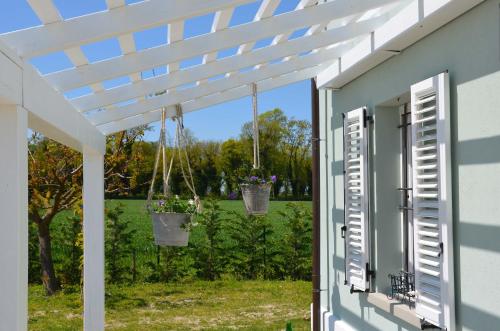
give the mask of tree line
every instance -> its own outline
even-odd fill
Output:
[[[56,215],[63,210],[74,210],[74,215],[69,220],[62,236],[71,243],[68,253],[73,257],[70,264],[64,266],[65,271],[81,268],[80,251],[83,243],[79,226],[81,220],[82,157],[79,153],[34,133],[29,143],[29,189],[30,249],[30,281],[41,280],[49,295],[60,289],[61,280],[56,273],[52,252],[51,224]],[[279,199],[302,200],[310,198],[311,178],[311,155],[310,151],[311,125],[308,121],[290,119],[278,108],[259,115],[260,140],[262,167],[267,174],[276,175],[278,179],[274,187],[273,198]],[[188,133],[188,152],[198,195],[205,197],[221,198],[234,197],[238,190],[239,179],[248,175],[252,167],[252,122],[244,124],[239,137],[222,142],[197,140],[193,134]],[[152,175],[157,143],[144,141],[144,135],[150,129],[146,126],[108,136],[105,160],[105,198],[144,198],[147,194]],[[119,240],[110,239],[106,242],[117,242],[119,246],[126,244],[126,238],[133,234],[121,235],[128,228],[120,222],[120,210],[107,211],[107,224],[116,224],[115,234]],[[185,195],[188,191],[185,185],[180,168],[174,163],[171,178],[171,189],[173,194]],[[118,264],[107,266],[113,273],[120,274]],[[163,261],[171,261],[171,257],[164,251]],[[61,278],[78,277],[78,272],[71,272],[71,277],[67,275]],[[109,249],[119,255],[120,249],[116,246]],[[166,151],[169,158],[175,151],[171,148]],[[156,180],[157,185],[161,186],[161,180]],[[214,268],[206,266],[194,269]],[[162,177],[161,168],[158,177]]]
[[[278,179],[274,187],[274,198],[298,200],[308,199],[310,195],[311,181],[311,154],[310,150],[311,126],[309,122],[304,120],[289,119],[279,108],[263,113],[259,117],[261,167],[266,174],[276,175]],[[238,192],[238,185],[241,178],[249,175],[253,164],[253,152],[252,123],[248,122],[243,125],[240,136],[223,142],[213,141],[200,141],[187,129],[188,153],[195,181],[196,190],[200,196],[226,197],[233,193]],[[107,180],[117,185],[111,185],[107,191],[109,197],[146,197],[153,170],[155,154],[157,143],[139,140],[123,150],[117,161],[126,163],[120,167],[125,171],[119,174],[109,168],[113,176],[108,176]],[[174,194],[183,194],[188,191],[185,185],[180,167],[174,162],[171,178],[171,189]],[[115,140],[111,138],[109,149],[119,148],[118,144],[125,143],[120,138]],[[175,151],[171,148],[167,150],[168,159]],[[158,189],[162,181],[157,181]]]

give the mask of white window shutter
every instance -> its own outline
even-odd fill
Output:
[[[343,229],[345,240],[345,250],[346,283],[351,289],[351,291],[365,291],[369,289],[369,262],[370,258],[369,243],[369,211],[368,194],[369,190],[368,183],[368,138],[366,124],[366,108],[360,108],[344,114],[344,186],[345,194],[344,201],[345,225]]]
[[[436,76],[411,86],[412,149],[414,237],[416,308],[416,314],[426,323],[432,324],[446,330],[454,330],[454,287],[453,264],[452,215],[451,176],[449,81],[447,72]]]

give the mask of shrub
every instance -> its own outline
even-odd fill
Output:
[[[303,206],[297,203],[288,203],[286,211],[280,213],[285,220],[287,227],[287,231],[283,237],[282,250],[282,255],[284,263],[284,268],[288,276],[295,280],[310,280],[312,267],[311,257],[312,251],[312,233],[311,229],[312,217],[310,211]]]

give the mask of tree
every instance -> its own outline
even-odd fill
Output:
[[[132,253],[132,240],[136,232],[135,230],[129,230],[129,222],[121,217],[124,211],[122,203],[120,203],[112,208],[106,208],[106,263],[108,275],[108,279],[110,283],[118,283],[128,278],[124,275],[127,274],[129,269],[125,261],[128,256]]]
[[[38,242],[41,276],[42,282],[48,295],[52,295],[60,289],[60,285],[56,275],[52,254],[52,242],[50,226],[54,218],[60,211],[72,208],[76,202],[81,199],[82,189],[82,155],[68,147],[34,133],[29,141],[29,200],[29,219],[36,224],[38,229]],[[107,194],[128,194],[131,188],[132,171],[130,166],[134,160],[133,147],[135,142],[142,138],[147,127],[142,127],[121,132],[107,138],[107,152],[105,160],[105,170],[106,190]]]
[[[311,125],[308,121],[291,119],[287,122],[282,141],[282,150],[286,157],[286,170],[287,178],[290,184],[293,197],[298,198],[303,197],[306,189],[310,181],[309,179],[311,176],[310,170],[311,158]]]
[[[58,224],[59,228],[54,238],[56,252],[58,247],[62,253],[60,258],[59,267],[56,269],[60,277],[62,285],[76,285],[80,284],[82,280],[83,262],[83,236],[82,227],[83,213],[81,201],[74,205],[73,214],[65,218],[67,220],[61,224]],[[56,258],[56,264],[58,262]]]
[[[80,154],[70,148],[33,133],[29,143],[30,160],[29,165],[29,218],[38,226],[38,240],[41,276],[47,294],[52,295],[60,289],[60,285],[56,276],[53,262],[50,226],[55,216],[62,210],[71,208],[81,197],[82,177],[82,159]]]
[[[284,259],[284,268],[289,276],[294,280],[310,280],[311,265],[312,243],[312,233],[311,229],[312,217],[310,212],[302,205],[298,203],[288,203],[286,211],[279,213],[285,220],[287,231],[283,239],[282,246],[282,255]]]
[[[234,272],[240,276],[250,279],[267,278],[270,272],[271,261],[277,253],[270,239],[273,234],[273,229],[267,217],[249,215],[245,215],[235,212],[231,213],[234,217],[229,224],[230,228],[230,237],[234,244],[230,251],[231,260],[234,267]]]
[[[114,196],[118,195],[125,196],[129,195],[134,188],[131,184],[136,186],[142,184],[137,182],[138,169],[134,167],[142,161],[143,155],[134,149],[134,145],[143,138],[145,131],[150,130],[146,125],[140,127],[116,133],[107,137],[105,164],[105,193],[109,196]]]
[[[239,178],[246,176],[251,168],[251,154],[245,149],[245,145],[240,140],[230,139],[222,143],[220,154],[216,161],[218,171],[225,183],[226,187],[226,193],[228,194],[232,192],[238,191]]]
[[[286,172],[283,154],[280,147],[287,125],[288,119],[282,110],[277,108],[270,111],[265,112],[259,115],[259,134],[260,158],[261,168],[265,176],[277,175],[277,182],[273,185],[275,196],[279,194],[281,188],[284,182]],[[241,139],[248,154],[253,158],[253,122],[248,122],[243,125],[242,130]]]
[[[199,217],[199,223],[204,231],[204,235],[195,249],[196,251],[197,269],[200,270],[202,277],[212,281],[219,278],[224,269],[223,257],[224,255],[222,228],[223,223],[225,220],[222,216],[223,211],[222,211],[219,203],[215,200],[208,200],[204,205],[203,211]]]

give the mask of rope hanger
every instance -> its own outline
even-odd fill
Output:
[[[260,168],[260,157],[259,134],[258,111],[257,88],[257,84],[253,82],[252,87],[252,93],[253,115],[253,143],[254,161],[253,168],[257,170]]]
[[[186,185],[193,195],[195,204],[199,211],[201,207],[201,202],[199,197],[196,192],[192,171],[187,151],[187,141],[184,130],[183,115],[182,108],[179,103],[176,107],[176,115],[171,118],[176,124],[176,128],[174,142],[174,148],[176,148],[182,175]],[[150,211],[151,203],[153,198],[155,181],[159,165],[160,158],[160,154],[162,155],[163,177],[163,194],[166,198],[170,193],[170,178],[176,153],[173,151],[167,171],[167,161],[166,150],[167,146],[166,139],[166,123],[167,117],[165,108],[163,108],[161,118],[161,127],[159,140],[154,164],[153,175],[148,193],[147,202],[147,207]]]

